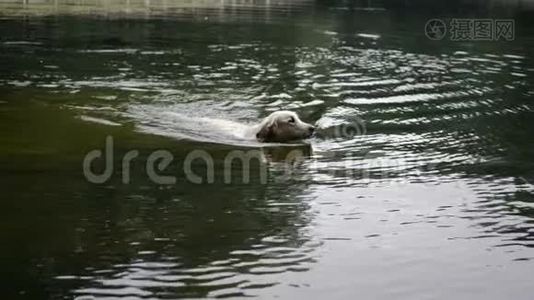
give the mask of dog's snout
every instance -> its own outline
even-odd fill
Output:
[[[310,134],[314,133],[315,129],[315,127],[313,126],[309,126],[308,131],[309,129]]]

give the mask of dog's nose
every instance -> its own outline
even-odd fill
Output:
[[[309,129],[310,134],[314,133],[315,129],[315,127],[314,126],[310,126]]]

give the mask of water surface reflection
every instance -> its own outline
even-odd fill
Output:
[[[9,297],[155,298],[239,296],[290,297],[441,298],[452,295],[459,298],[525,298],[531,290],[533,232],[532,115],[532,39],[524,37],[512,43],[432,43],[421,36],[419,21],[383,10],[358,11],[331,9],[325,11],[309,6],[288,17],[242,23],[155,18],[150,20],[57,17],[53,18],[3,19],[0,62],[5,68],[0,74],[0,178],[6,187],[2,210],[2,256],[13,258],[6,266]],[[199,128],[173,120],[173,113],[251,123],[277,109],[291,109],[318,126],[317,135],[301,145],[263,147],[266,160],[252,163],[251,183],[243,183],[239,172],[232,173],[232,184],[224,184],[224,157],[233,150],[259,149],[259,144],[239,144],[201,134]],[[87,183],[81,172],[82,157],[90,150],[102,148],[107,135],[115,139],[114,174],[104,185]],[[185,156],[201,148],[215,159],[215,183],[195,185],[182,173]],[[166,173],[178,176],[176,185],[158,185],[147,178],[145,161],[153,150],[167,149],[176,159]],[[141,155],[133,162],[130,185],[122,183],[121,158],[135,148]],[[293,149],[303,153],[289,165],[283,159]],[[258,175],[263,163],[268,167],[268,181],[264,185]],[[207,169],[199,160],[192,167],[200,175]],[[520,21],[517,28],[529,31]]]

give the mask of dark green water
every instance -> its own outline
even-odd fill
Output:
[[[0,204],[1,293],[4,299],[157,299],[258,296],[262,298],[409,299],[529,299],[534,291],[534,155],[534,72],[532,27],[522,19],[516,19],[516,41],[484,42],[429,41],[423,33],[426,20],[440,15],[381,10],[347,10],[345,6],[299,5],[290,9],[223,10],[139,17],[67,16],[4,16],[0,21],[0,180],[3,189]],[[228,140],[174,118],[180,114],[253,123],[277,109],[290,109],[318,127],[317,135],[300,145],[261,147]],[[104,148],[107,135],[114,137],[113,174],[104,184],[93,184],[85,178],[81,165],[88,151]],[[182,166],[193,150],[205,150],[214,160],[214,182],[197,184],[188,179]],[[240,164],[234,164],[230,183],[224,183],[224,159],[232,150],[263,150],[265,162],[252,162],[250,183],[243,183]],[[176,176],[176,184],[161,185],[148,178],[145,163],[155,150],[169,150],[175,161],[161,173]],[[128,184],[123,182],[122,158],[130,150],[140,151],[132,165]],[[197,159],[191,167],[196,174],[204,174],[207,166]],[[292,150],[302,151],[296,163],[282,159]],[[266,166],[268,183],[262,183],[258,172]],[[96,161],[96,170],[104,169],[103,159]]]

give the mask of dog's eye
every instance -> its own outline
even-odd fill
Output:
[[[295,118],[293,117],[292,117],[287,121],[290,123],[294,123],[295,122]]]

